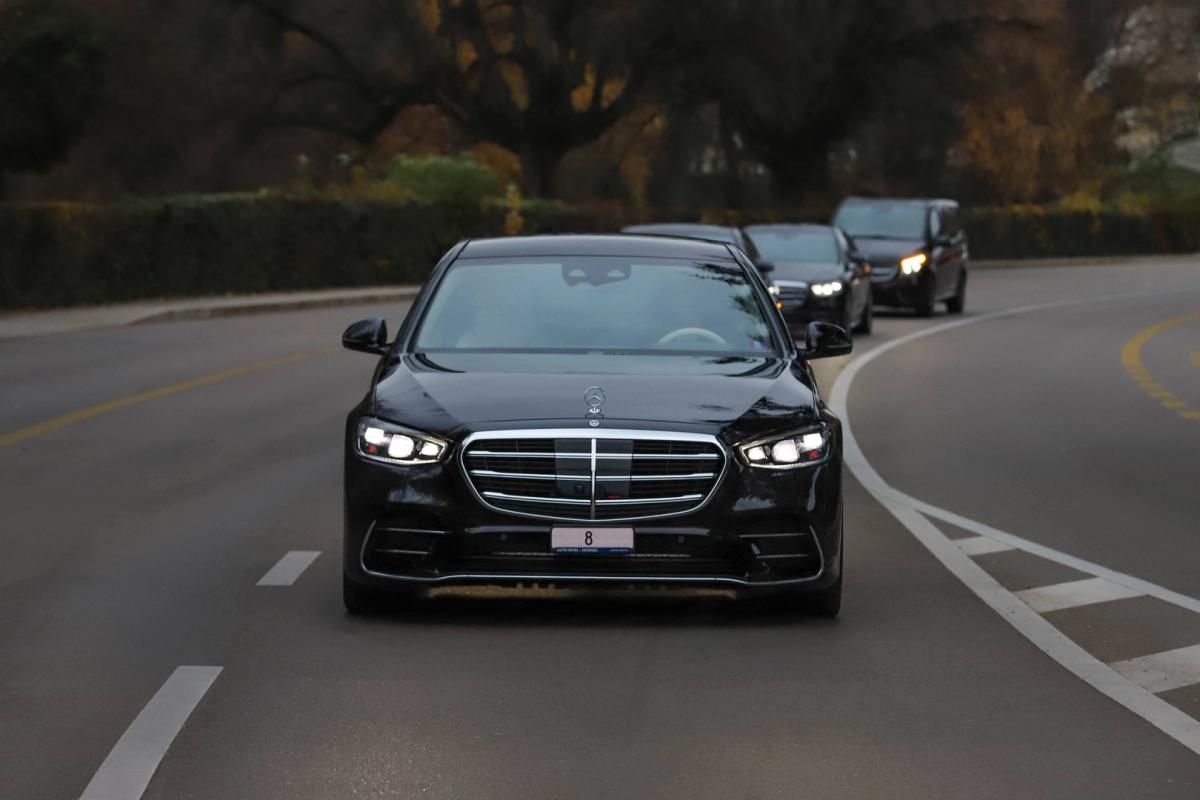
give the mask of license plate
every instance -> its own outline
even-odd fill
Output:
[[[591,554],[632,553],[634,549],[634,528],[588,527],[553,527],[551,533],[551,548],[555,553],[568,554]]]

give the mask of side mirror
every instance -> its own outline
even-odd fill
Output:
[[[846,355],[852,352],[853,344],[850,335],[841,327],[830,323],[815,321],[808,324],[806,335],[806,345],[804,350],[800,351],[799,355],[808,360]]]
[[[342,344],[346,349],[379,355],[385,354],[388,349],[388,337],[386,321],[382,319],[369,319],[354,323],[347,328],[343,334]]]
[[[756,265],[759,272],[764,276],[775,270],[775,264],[768,262],[760,262]]]

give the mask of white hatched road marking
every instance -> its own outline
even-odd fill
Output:
[[[1111,667],[1124,676],[1151,692],[1159,693],[1200,683],[1200,645],[1191,646],[1112,663]]]
[[[1098,603],[1144,596],[1139,592],[1101,578],[1096,577],[1035,588],[1015,593],[1034,610],[1040,613],[1044,613]]]
[[[322,551],[291,551],[286,554],[257,582],[257,586],[291,586],[299,577],[316,559]]]
[[[984,536],[977,536],[955,540],[955,542],[966,555],[977,556],[1014,550],[1012,546]]]
[[[853,435],[848,409],[848,393],[857,373],[875,359],[900,346],[922,338],[969,325],[1034,312],[1100,302],[1168,294],[1178,292],[1146,291],[1027,305],[955,320],[919,330],[882,344],[851,360],[837,377],[830,395],[829,406],[842,419],[844,462],[864,488],[905,526],[950,572],[1027,639],[1077,677],[1195,753],[1200,754],[1200,723],[1102,662],[1075,643],[1000,584],[930,521],[931,516],[963,529],[1004,542],[1022,550],[1200,613],[1200,600],[1060,552],[924,502],[896,490],[883,479],[866,458]]]
[[[222,670],[220,666],[179,666],[136,717],[108,755],[81,796],[81,800],[139,800],[170,745],[190,715]]]

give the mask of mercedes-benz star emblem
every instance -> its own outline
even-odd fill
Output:
[[[605,395],[603,389],[598,386],[592,386],[585,390],[584,398],[588,406],[588,414],[593,415],[600,414],[602,405],[605,399]]]

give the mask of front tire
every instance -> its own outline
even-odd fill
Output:
[[[841,573],[833,584],[817,592],[810,594],[806,599],[807,610],[814,616],[819,618],[832,619],[837,617],[840,611],[842,603],[842,587],[843,579]]]
[[[869,296],[859,325],[857,331],[864,335],[871,335],[873,327],[873,299]]]
[[[964,312],[967,278],[967,274],[964,269],[960,274],[955,293],[953,297],[945,302],[948,313],[953,314],[960,314]]]
[[[348,614],[355,616],[367,616],[384,611],[399,611],[410,610],[417,605],[420,595],[420,590],[406,587],[383,591],[354,582],[343,573],[343,603]]]
[[[932,274],[928,274],[921,288],[921,297],[914,307],[917,316],[924,318],[933,317],[936,301],[936,279]]]
[[[380,603],[379,593],[369,588],[351,581],[347,575],[343,574],[343,603],[348,614],[356,616],[368,615],[378,610]]]

